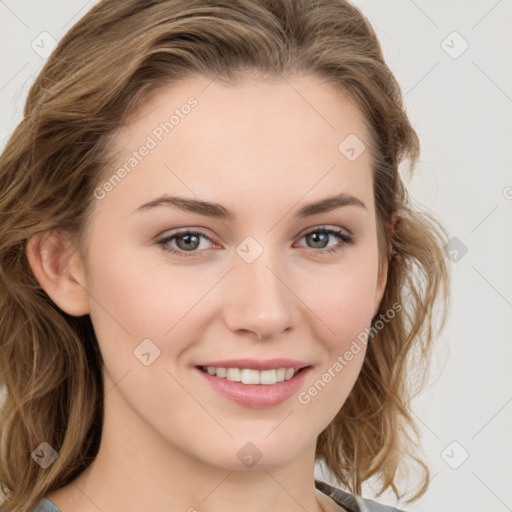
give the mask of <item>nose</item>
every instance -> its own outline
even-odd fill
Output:
[[[298,299],[293,290],[293,283],[289,283],[291,273],[286,270],[286,266],[276,257],[272,257],[268,251],[264,251],[253,263],[248,263],[241,258],[237,257],[227,285],[229,289],[226,293],[227,302],[225,312],[225,321],[229,329],[233,332],[252,332],[259,339],[270,339],[278,337],[296,326],[299,318]]]

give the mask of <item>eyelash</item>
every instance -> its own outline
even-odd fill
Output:
[[[212,242],[213,242],[210,238],[200,231],[183,230],[174,233],[164,238],[157,241],[157,244],[161,246],[164,251],[184,257],[201,257],[200,253],[203,252],[198,250],[190,251],[176,250],[171,248],[167,245],[170,241],[184,235],[198,235]],[[333,248],[328,249],[312,250],[316,253],[324,254],[325,253],[335,253],[342,249],[344,245],[349,245],[354,244],[356,240],[353,236],[349,235],[343,231],[330,228],[319,227],[304,234],[301,239],[313,233],[326,233],[333,236],[341,242]]]

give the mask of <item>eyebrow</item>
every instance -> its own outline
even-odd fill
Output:
[[[147,210],[159,206],[166,206],[201,215],[225,220],[236,221],[236,215],[225,207],[217,203],[186,198],[185,197],[169,196],[164,195],[140,206],[134,212]],[[329,212],[340,207],[351,206],[356,206],[367,209],[365,204],[359,199],[347,193],[341,193],[315,202],[304,205],[295,214],[298,218],[303,218],[322,213]]]

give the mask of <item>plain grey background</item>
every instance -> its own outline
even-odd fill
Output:
[[[443,221],[453,239],[449,248],[453,285],[451,316],[436,349],[432,384],[415,404],[413,411],[423,434],[424,449],[432,471],[431,485],[426,495],[410,506],[396,501],[390,492],[377,499],[413,511],[512,511],[512,273],[510,269],[512,258],[512,159],[510,148],[512,141],[512,73],[510,56],[512,48],[512,2],[508,0],[357,0],[353,3],[370,19],[378,34],[388,63],[401,84],[410,118],[421,139],[422,155],[412,180],[404,176],[412,197],[417,203],[429,209]],[[0,143],[2,147],[21,117],[26,94],[52,47],[63,35],[97,1],[71,0],[0,0]],[[371,482],[365,489],[365,496],[373,497]],[[321,467],[317,467],[318,477],[322,477]]]

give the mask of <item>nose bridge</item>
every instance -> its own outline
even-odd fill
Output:
[[[288,283],[291,273],[286,270],[286,265],[283,261],[283,255],[278,248],[271,248],[249,237],[237,246],[237,254],[231,276],[232,292],[227,294],[230,298],[226,318],[231,330],[248,330],[253,331],[262,337],[268,337],[277,336],[285,330],[295,325],[298,315],[295,295],[290,291]]]

